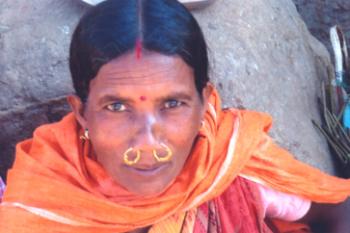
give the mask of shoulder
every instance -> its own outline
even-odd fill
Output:
[[[234,212],[238,210],[242,210],[246,209],[247,211],[251,210],[257,214],[260,215],[261,210],[260,206],[261,202],[261,198],[257,184],[239,176],[235,178],[235,179],[225,191],[225,192],[220,195],[216,200],[226,211],[230,212]]]
[[[258,183],[249,180],[242,177],[237,177],[223,194],[219,197],[220,201],[228,207],[231,208],[232,204],[246,205],[253,209],[263,217],[276,218],[287,221],[295,221],[304,217],[311,207],[311,201],[303,198],[299,196],[278,191]]]
[[[258,229],[266,229],[267,227],[264,221],[263,211],[262,210],[260,196],[256,184],[241,177],[237,177],[225,191],[225,192],[214,200],[217,207],[222,227],[226,230],[223,232],[262,232]],[[271,232],[269,231],[261,231],[264,232]]]

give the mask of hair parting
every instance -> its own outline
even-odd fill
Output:
[[[89,10],[80,20],[73,34],[70,49],[69,63],[74,87],[78,96],[84,101],[88,98],[90,81],[95,78],[101,67],[112,60],[130,52],[135,53],[136,58],[139,59],[144,56],[146,51],[154,52],[169,56],[179,56],[194,70],[195,84],[199,95],[202,96],[202,90],[206,85],[209,80],[208,71],[208,60],[207,47],[201,30],[197,22],[191,13],[182,4],[175,0],[105,0]]]
[[[141,59],[142,53],[142,39],[143,35],[142,31],[143,25],[142,21],[143,15],[143,0],[137,0],[137,9],[138,27],[138,37],[136,38],[135,47],[136,58],[139,59]]]
[[[138,38],[137,37],[135,48],[136,57],[137,59],[141,59],[142,53],[142,43],[140,39]]]

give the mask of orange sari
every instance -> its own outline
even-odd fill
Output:
[[[89,144],[83,145],[79,138],[80,129],[72,113],[67,115],[61,122],[39,127],[34,133],[34,138],[17,144],[16,160],[8,175],[8,185],[0,209],[0,228],[3,233],[15,232],[20,233],[46,233],[51,228],[58,232],[73,233],[109,233],[124,232],[151,225],[158,226],[161,232],[163,223],[176,225],[186,212],[195,210],[200,205],[222,194],[238,175],[245,177],[280,191],[299,195],[312,201],[332,203],[341,202],[350,195],[350,180],[341,179],[327,175],[296,160],[286,151],[275,145],[267,135],[272,119],[268,115],[256,112],[231,109],[221,111],[220,100],[217,92],[213,92],[210,101],[210,106],[205,116],[205,123],[199,132],[197,141],[181,173],[167,190],[157,196],[145,198],[129,192],[115,182],[97,162],[88,156]]]

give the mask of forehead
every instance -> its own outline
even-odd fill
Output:
[[[148,89],[151,90],[158,87],[164,89],[165,84],[168,90],[175,89],[195,89],[194,77],[192,68],[185,63],[180,57],[163,55],[158,53],[150,52],[146,53],[143,53],[141,58],[137,58],[134,53],[129,53],[111,61],[103,66],[101,68],[96,77],[90,82],[90,92],[94,92],[98,91],[101,95],[105,92],[123,92],[131,89],[137,92]]]

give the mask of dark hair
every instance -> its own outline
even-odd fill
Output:
[[[69,60],[71,73],[75,90],[78,95],[84,102],[88,95],[90,81],[95,77],[102,66],[112,60],[134,49],[137,41],[141,41],[142,48],[147,50],[157,52],[166,55],[179,55],[194,71],[196,88],[201,97],[202,88],[209,82],[208,71],[208,62],[207,47],[201,30],[197,22],[190,12],[180,3],[176,0],[107,0],[94,7],[83,16],[74,32],[70,47],[70,56]]]

